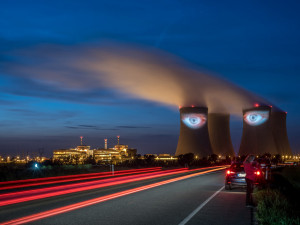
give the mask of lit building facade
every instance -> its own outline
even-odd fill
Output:
[[[90,149],[90,146],[82,145],[78,146],[76,147],[78,148],[72,149],[62,149],[54,150],[53,153],[53,160],[55,161],[59,161],[63,163],[80,164],[84,163],[84,160],[86,160],[88,156],[93,155],[93,150]]]
[[[119,151],[118,151],[114,149],[96,149],[98,150],[94,150],[94,158],[97,163],[112,163],[114,164],[120,161],[122,161],[122,156]]]
[[[137,151],[136,149],[128,148],[128,145],[119,144],[119,135],[118,137],[118,144],[113,147],[115,148],[107,148],[107,139],[104,139],[104,149],[98,148],[100,149],[90,149],[90,146],[84,145],[82,143],[82,136],[81,139],[81,145],[73,149],[59,149],[53,151],[53,161],[59,161],[63,163],[76,164],[83,164],[87,158],[93,158],[97,163],[106,164],[111,164],[111,163],[115,164],[124,160],[131,159],[136,156]]]
[[[178,158],[173,156],[170,154],[159,154],[158,156],[157,154],[155,159],[161,161],[174,161],[178,160]]]

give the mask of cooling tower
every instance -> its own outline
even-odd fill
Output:
[[[286,112],[278,111],[273,111],[272,109],[271,118],[271,123],[272,131],[274,139],[277,149],[278,153],[282,155],[292,155],[292,151],[288,140],[286,125],[286,116],[287,116]]]
[[[235,156],[230,134],[230,115],[228,114],[216,113],[209,113],[208,116],[208,128],[210,141],[212,148],[213,153],[217,155],[228,156]]]
[[[273,136],[271,124],[270,119],[271,108],[267,106],[259,106],[254,108],[243,110],[243,131],[241,143],[239,153],[239,155],[246,155],[250,153],[257,155],[261,155],[265,153],[278,154],[275,142]]]
[[[184,107],[180,109],[180,133],[177,147],[175,155],[179,155],[189,153],[193,153],[199,157],[207,156],[212,154],[212,149],[210,143],[208,132],[207,114],[208,110],[206,107]]]

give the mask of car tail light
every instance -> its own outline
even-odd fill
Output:
[[[227,170],[227,175],[234,174],[236,172],[233,171]]]
[[[258,176],[262,175],[261,174],[261,172],[260,171],[257,171],[253,173],[256,174]]]

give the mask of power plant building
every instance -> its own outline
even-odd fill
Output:
[[[82,136],[81,139],[81,145],[75,148],[67,149],[59,149],[53,151],[53,160],[57,160],[63,163],[79,164],[83,163],[88,158],[92,158],[98,163],[114,163],[121,162],[124,160],[131,159],[136,156],[137,150],[132,148],[128,148],[128,145],[119,145],[119,137],[118,135],[118,144],[113,147],[115,148],[107,148],[107,139],[104,139],[104,148],[94,149],[90,149],[90,146],[84,145],[82,143]]]
[[[208,131],[208,122],[207,124],[208,116],[207,118],[208,110],[206,107],[182,107],[180,110],[180,133],[177,147],[175,155],[177,156],[183,154],[192,153],[199,157],[205,157],[213,153],[212,148],[210,142]]]
[[[219,156],[234,156],[235,154],[231,139],[230,132],[230,116],[229,114],[217,113],[209,113],[208,116],[208,131],[211,145],[213,153]]]
[[[245,155],[250,154],[261,155],[265,153],[278,154],[278,151],[275,142],[272,130],[271,117],[271,107],[267,106],[259,106],[249,109],[243,110],[243,131],[241,143],[239,153],[239,155]]]
[[[290,147],[290,145],[288,139],[286,124],[286,119],[287,113],[282,111],[278,111],[272,110],[271,115],[271,125],[272,131],[276,146],[277,150],[277,153],[283,155],[292,155],[292,151]]]
[[[81,163],[91,155],[93,155],[93,150],[90,149],[90,146],[82,145],[80,145],[73,149],[62,149],[54,150],[53,153],[53,160],[56,160],[67,163],[77,163],[75,164]]]

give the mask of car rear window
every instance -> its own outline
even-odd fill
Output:
[[[244,165],[242,164],[232,164],[231,167],[233,169],[237,169],[244,168]]]

